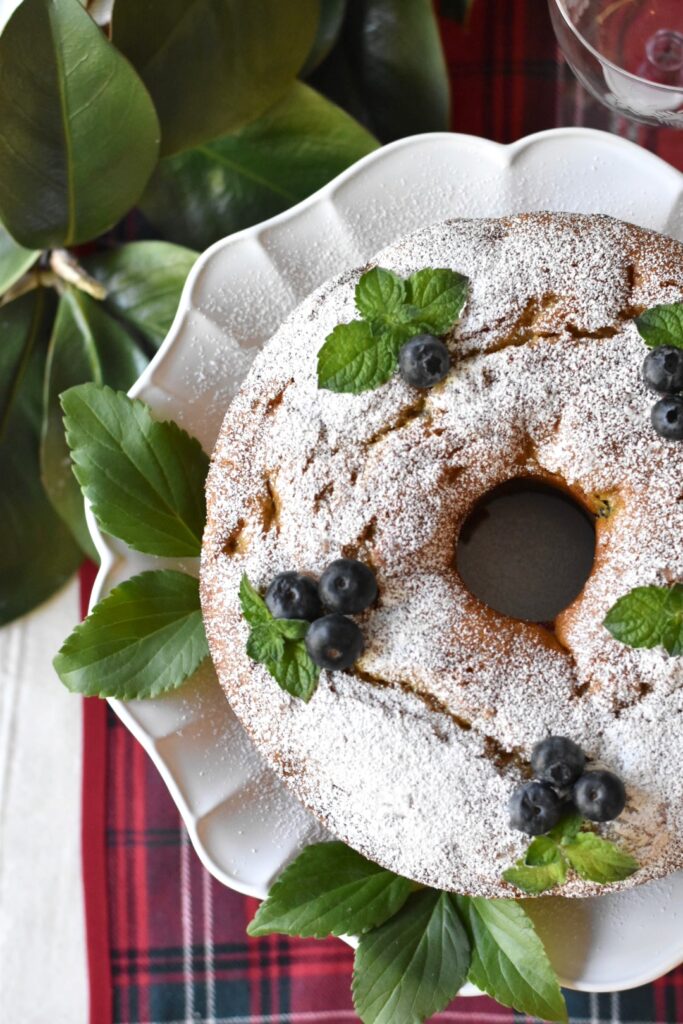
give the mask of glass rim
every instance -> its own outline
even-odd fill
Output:
[[[555,6],[568,27],[577,40],[603,65],[607,66],[621,75],[640,84],[646,85],[658,90],[681,94],[683,90],[682,86],[653,82],[623,68],[600,53],[585,37],[572,22],[565,6],[566,0],[549,0],[549,4]]]

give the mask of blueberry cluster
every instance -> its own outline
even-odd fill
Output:
[[[430,388],[434,386],[447,375],[450,365],[450,357],[446,345],[438,338],[429,334],[421,334],[413,337],[401,347],[399,354],[399,370],[402,377],[408,384],[421,389]]]
[[[651,422],[656,432],[662,437],[669,440],[683,440],[683,349],[672,346],[659,346],[647,354],[642,367],[642,377],[646,385],[652,390],[662,395],[654,405],[651,412]]]
[[[551,831],[567,813],[577,813],[587,820],[598,822],[613,820],[622,813],[626,800],[625,788],[620,778],[613,773],[605,770],[585,771],[586,757],[582,749],[569,738],[558,736],[551,736],[537,744],[532,751],[531,764],[535,779],[519,787],[512,795],[509,805],[511,827],[530,835],[539,835]]]
[[[339,670],[348,668],[359,658],[364,646],[363,635],[358,625],[346,616],[360,613],[369,607],[376,599],[378,591],[374,574],[368,566],[358,560],[342,558],[334,561],[327,567],[318,581],[308,575],[295,572],[284,572],[274,578],[266,591],[265,602],[274,618],[306,620],[311,623],[305,635],[306,648],[313,662],[324,669]]]

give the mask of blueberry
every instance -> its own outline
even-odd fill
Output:
[[[573,799],[579,813],[588,820],[600,822],[613,820],[620,815],[624,808],[626,801],[625,787],[620,778],[611,772],[604,770],[596,770],[585,773],[576,783],[573,792]]]
[[[539,835],[548,832],[559,822],[562,812],[562,802],[553,789],[547,783],[533,781],[525,784],[514,791],[509,802],[510,826],[529,835]]]
[[[683,398],[676,396],[667,396],[656,402],[651,411],[651,422],[656,432],[662,437],[669,440],[683,440]]]
[[[642,365],[642,377],[647,386],[654,391],[668,394],[675,392],[683,391],[683,349],[670,346],[661,346],[649,352]]]
[[[276,618],[298,619],[311,621],[322,615],[323,611],[316,582],[312,577],[291,571],[279,574],[272,581],[267,589],[265,596],[265,602],[272,615]]]
[[[306,647],[311,658],[316,664],[325,669],[338,670],[349,668],[361,654],[364,644],[362,632],[356,623],[340,614],[333,613],[318,619],[309,627],[305,639]]]
[[[412,338],[401,347],[399,355],[399,366],[401,375],[406,382],[418,388],[428,388],[432,387],[444,378],[448,372],[450,365],[450,358],[448,350],[443,342],[434,336],[427,334],[422,334]]]
[[[574,783],[583,771],[586,759],[582,749],[570,739],[560,736],[550,736],[534,746],[531,757],[531,766],[535,776],[539,779],[561,789],[566,788]]]
[[[373,572],[367,565],[355,559],[337,559],[326,568],[319,581],[319,594],[324,604],[333,611],[348,614],[360,613],[371,605],[377,597],[377,583]]]

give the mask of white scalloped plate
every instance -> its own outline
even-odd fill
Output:
[[[683,238],[683,180],[680,174],[648,152],[617,137],[584,129],[559,129],[532,136],[507,147],[469,136],[436,133],[399,141],[364,158],[312,197],[281,215],[215,244],[199,258],[189,277],[169,337],[130,393],[147,401],[159,417],[175,419],[211,450],[226,407],[259,349],[298,302],[332,274],[361,263],[386,244],[418,227],[449,217],[494,216],[538,209],[606,213]],[[262,762],[233,715],[209,666],[174,694],[151,701],[111,704],[157,765],[183,817],[198,855],[215,878],[241,892],[261,897],[280,868],[303,845],[322,837],[322,830]],[[678,908],[683,905],[683,873],[624,894],[577,901],[556,898],[528,901],[563,984],[584,991],[613,991],[646,983],[683,961],[683,933]],[[113,586],[143,569],[168,564],[135,553],[119,542],[100,533],[90,515],[89,524],[102,561],[91,601],[96,602]],[[178,566],[196,573],[196,562]]]

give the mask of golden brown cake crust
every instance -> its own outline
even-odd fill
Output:
[[[511,895],[500,875],[524,850],[525,838],[507,827],[506,804],[536,741],[549,733],[569,734],[595,759],[623,775],[630,799],[622,818],[603,830],[635,853],[643,867],[624,887],[683,868],[683,666],[660,650],[631,650],[612,639],[601,624],[610,604],[633,587],[683,578],[683,446],[659,439],[648,422],[652,398],[639,379],[645,349],[632,320],[643,308],[683,298],[683,246],[663,236],[601,216],[530,214],[501,219],[453,221],[427,228],[387,248],[372,261],[406,275],[424,267],[450,267],[470,277],[470,295],[460,324],[448,340],[454,363],[445,382],[420,394],[396,378],[374,392],[350,397],[316,389],[316,353],[334,325],[355,318],[353,291],[364,266],[329,281],[297,308],[261,353],[226,416],[214,454],[207,487],[208,513],[201,568],[202,604],[211,653],[228,698],[262,754],[331,831],[375,861],[430,886],[489,896]],[[567,487],[590,508],[610,511],[597,521],[597,562],[582,594],[558,620],[556,633],[494,613],[467,593],[452,564],[459,527],[477,500],[492,487],[519,475],[543,476]],[[360,557],[376,568],[380,604],[362,617],[367,649],[353,671],[321,674],[319,688],[308,705],[291,698],[244,652],[248,629],[239,612],[238,585],[243,571],[261,589],[281,570],[317,572],[339,555]],[[568,895],[591,895],[597,887],[575,879],[562,890]]]

